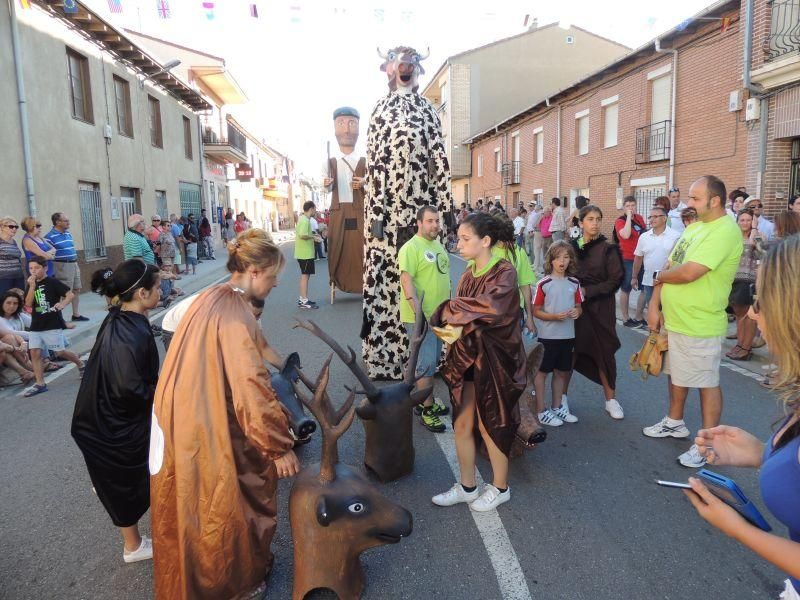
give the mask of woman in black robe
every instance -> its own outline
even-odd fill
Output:
[[[585,299],[582,305],[582,314],[575,322],[575,370],[603,387],[605,398],[605,409],[613,419],[622,419],[625,415],[615,397],[617,368],[614,354],[621,346],[616,331],[616,306],[615,293],[620,286],[624,276],[622,258],[617,246],[608,242],[600,232],[603,214],[599,207],[589,204],[580,210],[578,217],[582,233],[581,237],[571,241],[578,256],[576,276],[580,282]]]
[[[79,389],[72,421],[71,434],[83,454],[95,492],[116,526],[120,528],[124,541],[123,561],[131,562],[152,558],[152,541],[140,535],[137,523],[149,508],[150,498],[148,462],[152,405],[157,382],[159,362],[158,353],[147,314],[160,301],[160,280],[158,268],[139,259],[122,262],[115,270],[108,269],[97,271],[92,278],[92,290],[111,299],[111,308],[99,331]]]
[[[507,482],[508,458],[520,420],[518,401],[526,385],[526,359],[522,341],[520,322],[520,298],[516,270],[510,262],[492,253],[492,246],[501,238],[502,222],[485,213],[474,213],[465,218],[459,228],[459,251],[470,262],[459,282],[455,297],[441,304],[430,318],[433,326],[446,326],[437,333],[459,338],[447,340],[450,344],[444,366],[440,373],[450,389],[456,447],[460,468],[460,480],[448,491],[433,497],[433,502],[441,507],[463,502],[469,503],[472,510],[483,512],[491,510],[510,499],[510,489]],[[477,438],[487,447],[494,478],[483,490],[477,489],[475,477],[475,456]]]

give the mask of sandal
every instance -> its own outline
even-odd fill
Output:
[[[747,361],[751,360],[752,354],[752,348],[746,348],[739,346],[740,350],[738,354],[731,355],[727,355],[729,359],[739,361]]]
[[[725,356],[729,358],[737,353],[737,350],[741,350],[743,348],[738,344],[736,344],[732,349],[725,353]]]
[[[47,384],[40,385],[36,384],[24,392],[24,397],[31,397],[48,391]]]
[[[62,365],[52,362],[51,362],[44,368],[45,372],[52,372],[57,371],[63,368]]]

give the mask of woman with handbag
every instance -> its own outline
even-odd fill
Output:
[[[753,301],[751,287],[755,282],[758,262],[764,254],[764,239],[758,229],[753,228],[754,212],[750,207],[740,211],[737,218],[737,222],[741,231],[744,248],[730,294],[728,310],[736,316],[736,334],[737,344],[725,354],[730,360],[749,361],[752,356],[752,349],[757,327],[755,322],[747,317],[747,313]]]

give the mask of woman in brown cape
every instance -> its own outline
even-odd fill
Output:
[[[462,256],[469,261],[467,269],[461,277],[455,297],[439,306],[431,318],[432,326],[442,326],[454,336],[460,330],[460,336],[450,345],[441,375],[450,388],[453,409],[455,441],[460,468],[460,480],[448,491],[433,497],[432,501],[439,506],[449,506],[466,501],[472,510],[486,512],[511,499],[507,480],[508,457],[520,419],[518,401],[526,385],[525,360],[520,324],[520,299],[515,268],[510,262],[492,254],[492,246],[498,241],[502,223],[485,213],[472,213],[460,224],[458,247]],[[478,435],[487,448],[493,472],[493,482],[482,490],[477,490],[475,474],[476,439]]]
[[[616,331],[616,309],[615,292],[620,286],[624,276],[623,264],[618,247],[608,242],[600,232],[603,214],[599,207],[589,204],[580,210],[578,218],[582,233],[581,237],[571,242],[578,256],[576,276],[580,282],[585,299],[582,305],[582,314],[575,322],[575,370],[603,387],[605,398],[605,409],[613,419],[622,419],[625,413],[615,398],[617,368],[614,354],[621,347]]]
[[[266,588],[265,579],[273,561],[269,546],[276,527],[276,479],[293,475],[299,470],[287,421],[272,388],[260,348],[264,347],[263,334],[251,310],[250,298],[264,299],[276,283],[285,259],[264,230],[248,229],[229,245],[228,270],[233,273],[230,281],[205,291],[186,312],[171,342],[156,391],[151,439],[151,503],[156,597],[167,600],[204,599],[224,600],[262,598]]]

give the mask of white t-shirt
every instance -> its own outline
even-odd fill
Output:
[[[340,203],[353,203],[353,198],[352,181],[354,176],[354,172],[361,158],[354,153],[346,155],[339,151],[336,157],[337,170],[336,176],[338,195]],[[322,168],[323,178],[329,177],[329,163],[326,161]]]
[[[642,285],[653,286],[653,276],[655,271],[663,269],[672,250],[678,240],[682,235],[670,227],[666,227],[664,231],[660,235],[656,235],[653,230],[649,230],[640,235],[634,254],[634,255],[643,257],[643,267],[644,271]]]
[[[310,224],[312,232],[313,233],[317,233],[319,229],[319,225],[317,221],[314,217],[310,217]]]
[[[18,316],[8,319],[0,316],[0,334],[4,334],[6,330],[12,332],[27,341],[28,339],[28,331],[31,325],[31,316],[24,312],[20,312]]]
[[[775,226],[773,222],[768,220],[764,216],[758,218],[758,229],[761,233],[765,241],[770,241],[774,236],[775,230]]]
[[[529,213],[526,225],[526,233],[532,233],[537,226],[542,215],[542,211],[533,210]]]
[[[180,321],[196,299],[200,296],[200,292],[197,292],[181,301],[168,309],[162,321],[161,328],[167,331],[174,333],[177,329]]]
[[[521,234],[526,224],[525,220],[520,216],[518,216],[513,219],[514,229],[514,233],[516,237]]]
[[[668,214],[669,222],[669,227],[673,229],[679,233],[682,233],[685,228],[681,218],[681,211],[688,207],[685,203],[681,201],[676,208],[670,210]]]

